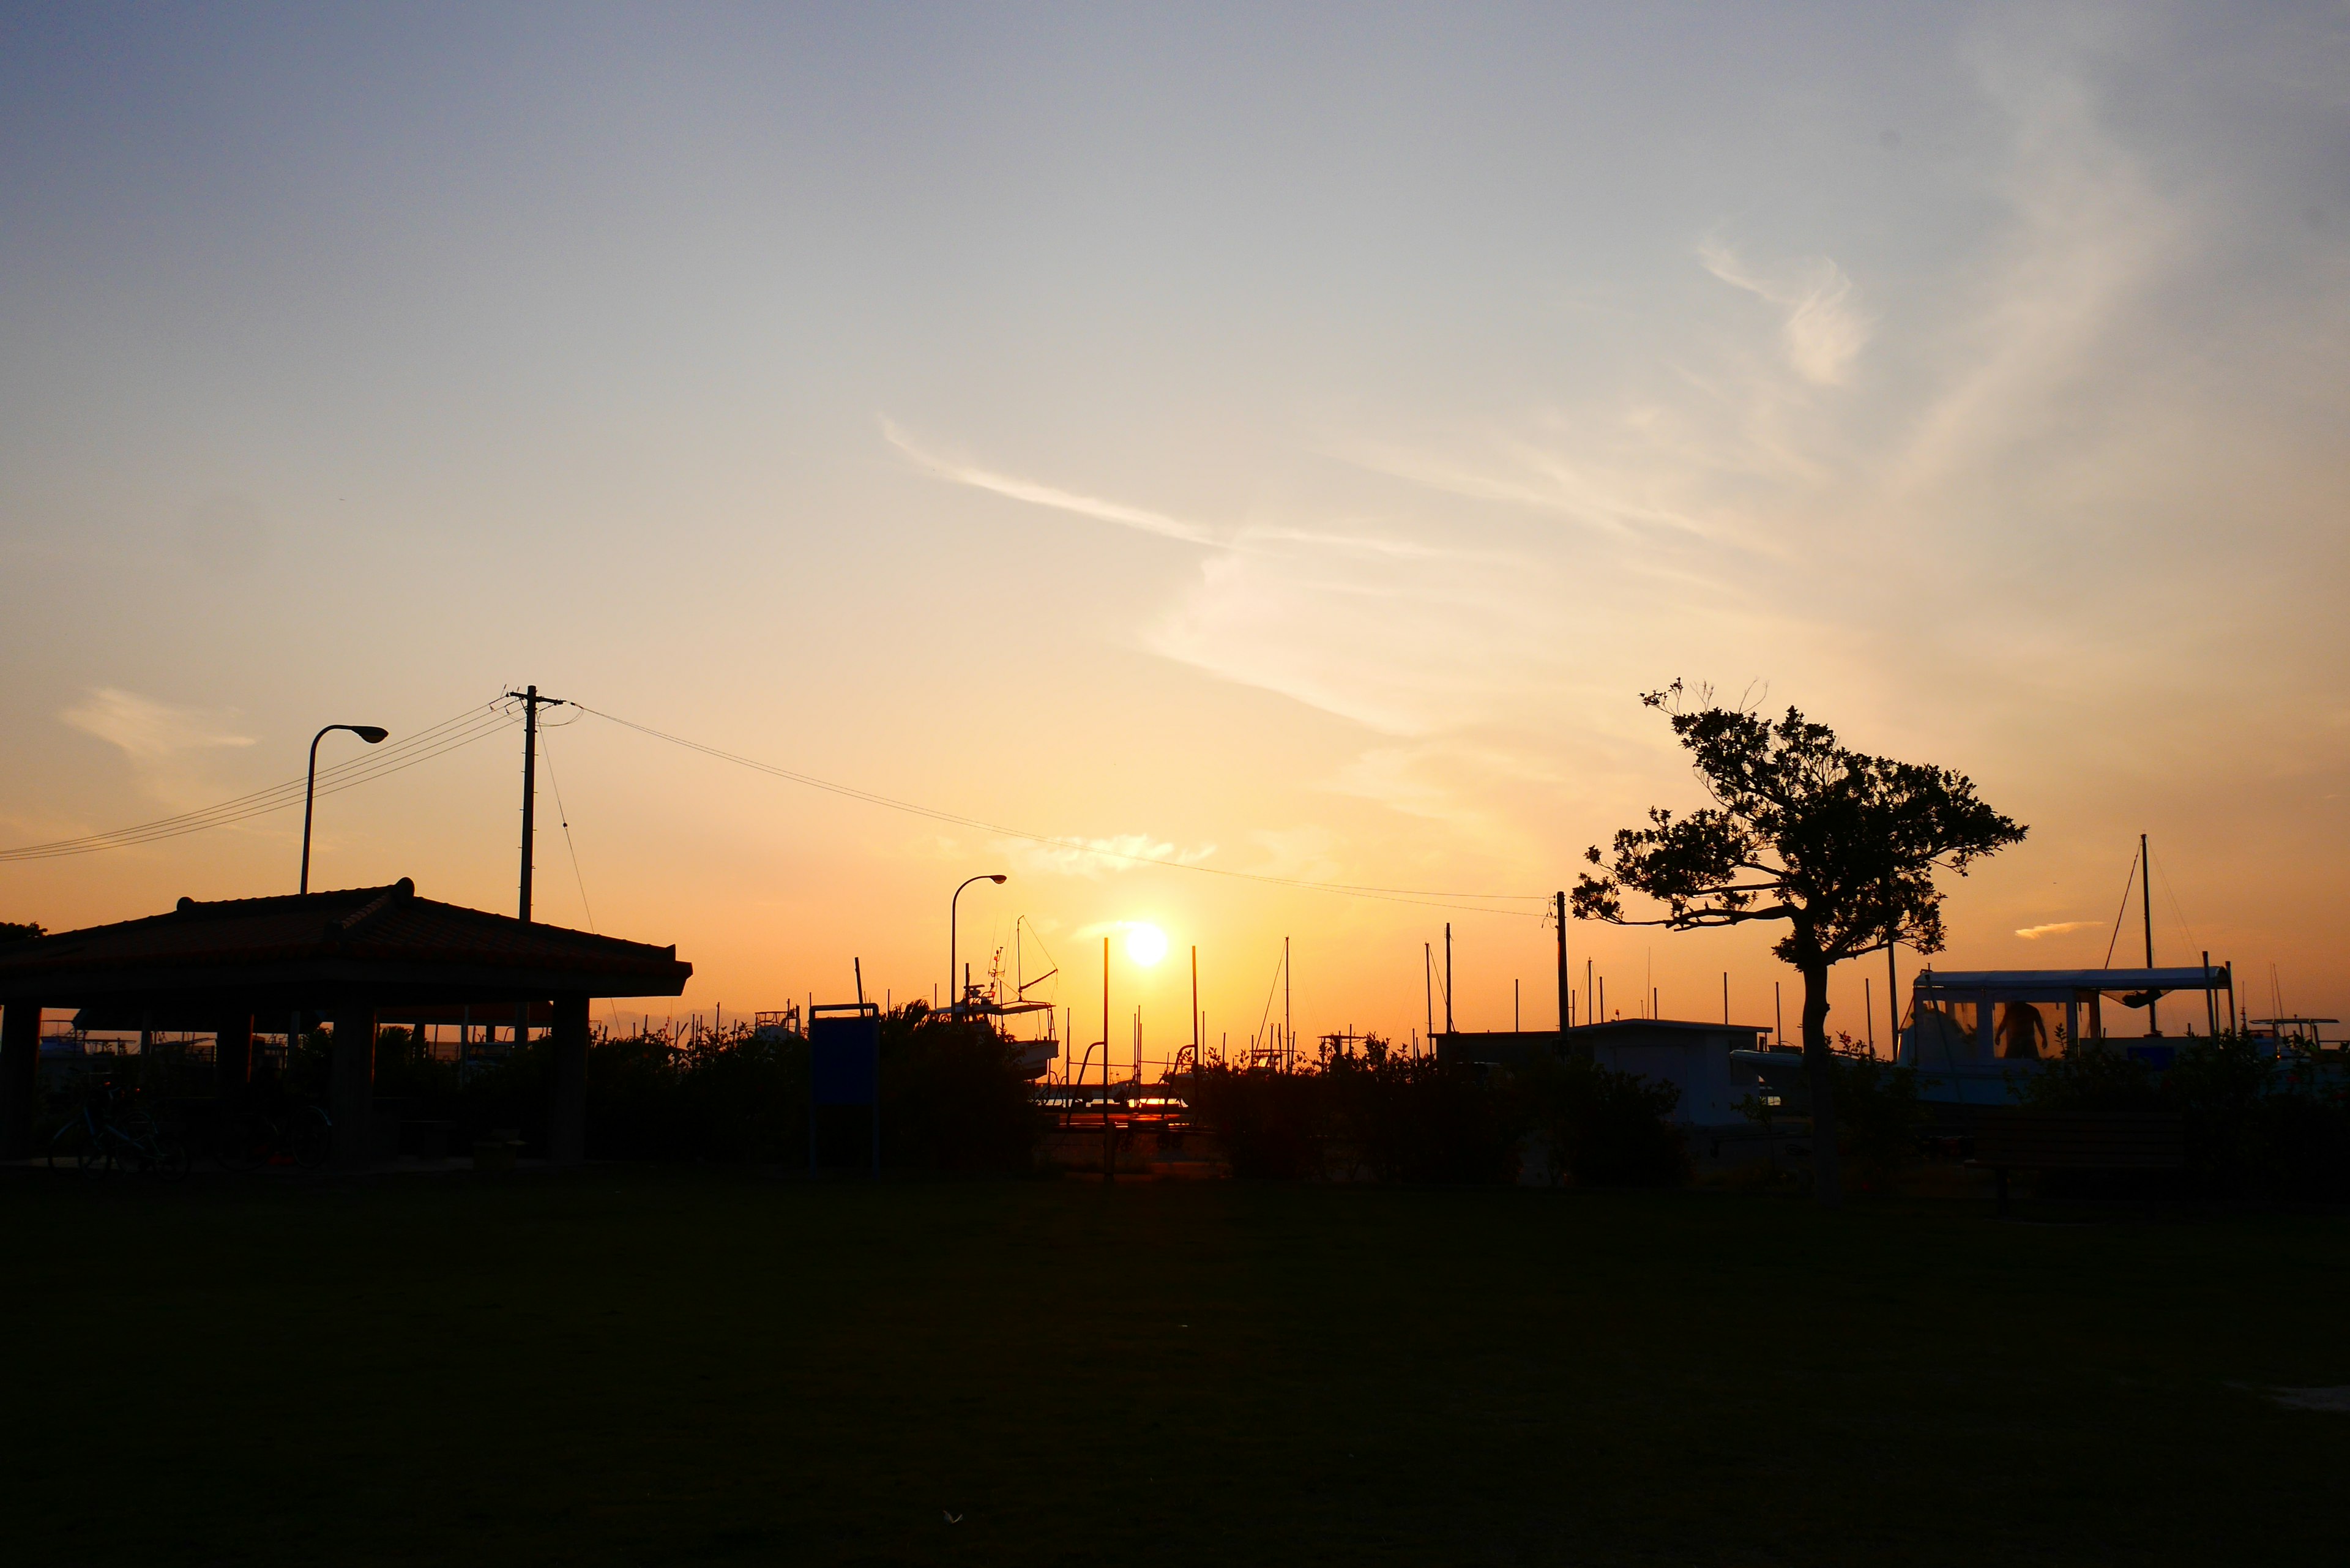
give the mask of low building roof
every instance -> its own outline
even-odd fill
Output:
[[[2225,990],[2230,982],[2228,965],[2215,964],[2207,969],[2201,966],[2158,968],[1977,971],[1924,970],[1915,975],[1913,992],[1929,997],[1943,993],[1988,992],[2005,1000],[2063,1000],[2072,993]]]
[[[0,950],[0,1002],[79,1007],[107,1014],[139,1009],[155,1027],[205,1027],[205,1023],[164,1021],[244,1008],[325,1008],[358,1001],[372,1005],[509,1003],[568,993],[607,997],[680,994],[692,969],[674,950],[528,921],[418,897],[411,879],[387,887],[209,902],[185,898],[166,914],[46,936]]]
[[[1625,1018],[1576,1025],[1569,1031],[1570,1037],[1583,1037],[1612,1032],[1644,1033],[1659,1036],[1719,1034],[1725,1033],[1752,1035],[1771,1033],[1773,1026],[1754,1024],[1736,1024],[1706,1021],[1638,1018]]]

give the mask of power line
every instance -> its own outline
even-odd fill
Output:
[[[563,831],[574,870],[589,930],[594,933],[596,928],[576,848],[567,820],[567,810],[564,805],[546,733],[548,726],[541,726],[539,732],[539,746],[547,768],[550,786],[557,800],[559,824]]]
[[[192,811],[109,832],[0,850],[0,864],[68,857],[150,843],[242,822],[300,805],[307,780],[298,778]],[[515,722],[511,711],[501,702],[464,712],[384,748],[321,771],[316,791],[319,796],[339,793],[454,751],[506,728]]]
[[[1534,910],[1496,909],[1491,902],[1547,903],[1549,895],[1507,895],[1431,891],[1331,883],[1216,867],[1109,849],[1082,840],[1014,828],[838,784],[661,731],[574,701],[576,708],[652,738],[794,783],[885,808],[1045,846],[1126,861],[1261,883],[1421,906],[1516,916],[1535,914]],[[1489,903],[1446,903],[1452,899],[1483,899]]]

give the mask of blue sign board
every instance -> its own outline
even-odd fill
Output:
[[[872,1015],[816,1016],[809,1023],[814,1101],[818,1106],[864,1106],[877,1103],[879,1044],[879,1019]]]

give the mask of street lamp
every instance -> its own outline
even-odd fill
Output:
[[[381,727],[370,725],[331,724],[320,729],[310,744],[301,858],[300,892],[307,895],[309,866],[317,744],[325,734],[339,730],[350,731],[369,745],[378,744],[388,737],[388,731]]]
[[[969,877],[956,888],[951,899],[950,982],[950,1018],[960,1018],[962,1002],[957,946],[957,902],[962,890],[976,882],[988,881],[1000,885],[1007,880],[1005,874],[984,874]]]

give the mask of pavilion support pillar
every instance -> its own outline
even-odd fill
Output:
[[[249,1009],[230,1014],[218,1022],[215,1032],[215,1088],[217,1100],[224,1108],[237,1103],[244,1096],[250,1078],[252,1053],[253,1017]]]
[[[551,1038],[553,1072],[547,1146],[549,1161],[557,1165],[577,1165],[585,1161],[586,1070],[589,1027],[589,999],[585,993],[564,993],[554,998]]]
[[[37,1094],[37,1065],[41,1007],[34,1002],[9,1002],[0,1015],[0,1159],[14,1160],[32,1158]]]
[[[353,1171],[369,1164],[370,1153],[370,1116],[375,1026],[374,1010],[361,1002],[338,1001],[332,1012],[330,1114],[334,1126],[334,1156],[337,1168]]]

